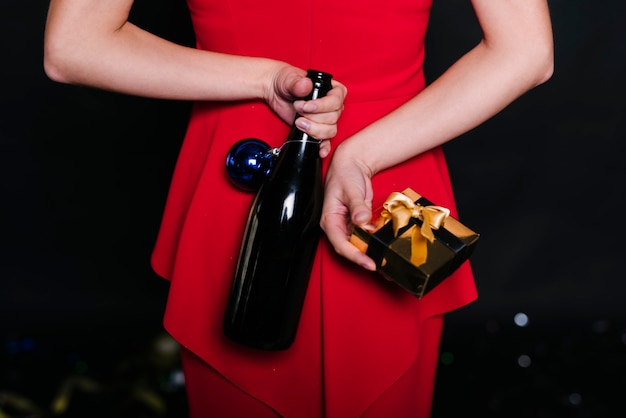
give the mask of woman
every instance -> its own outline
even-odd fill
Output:
[[[348,242],[352,225],[365,224],[390,193],[409,187],[456,214],[453,194],[441,145],[487,120],[525,92],[549,79],[553,70],[552,32],[546,0],[471,0],[483,32],[483,39],[428,87],[423,76],[424,40],[432,0],[390,0],[383,5],[372,0],[264,0],[188,0],[197,41],[195,50],[162,40],[127,21],[133,0],[51,0],[45,40],[45,71],[53,80],[151,97],[196,101],[172,183],[152,261],[154,271],[172,282],[164,322],[166,328],[181,344],[191,417],[429,417],[444,313],[475,300],[476,290],[468,263],[420,300],[377,277],[374,263]],[[295,124],[316,138],[334,141],[332,154],[327,140],[320,151],[325,163],[325,199],[321,225],[326,235],[319,246],[296,340],[287,351],[266,352],[235,345],[222,335],[221,322],[251,196],[232,187],[222,167],[229,147],[240,138],[257,137],[279,146],[296,112],[302,115]],[[329,72],[338,80],[328,96],[313,102],[296,101],[312,88],[304,73],[306,67]]]

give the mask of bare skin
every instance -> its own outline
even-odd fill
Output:
[[[483,33],[483,39],[453,65],[438,79],[406,104],[342,142],[336,149],[326,177],[325,199],[321,225],[336,252],[368,270],[376,270],[374,261],[363,254],[348,241],[354,225],[367,225],[372,215],[371,203],[373,195],[371,180],[377,173],[440,145],[472,129],[496,114],[528,90],[548,80],[553,72],[553,38],[548,8],[546,0],[471,0]]]
[[[333,81],[333,89],[323,98],[312,101],[295,100],[308,94],[313,87],[304,70],[276,60],[228,55],[181,46],[149,33],[128,21],[133,0],[51,0],[46,27],[44,47],[44,69],[50,78],[58,82],[82,85],[146,97],[187,100],[263,100],[287,123],[293,123],[296,113],[302,115],[295,122],[298,127],[313,137],[322,140],[328,140],[336,135],[338,120],[342,112],[346,89],[339,81]],[[330,150],[330,142],[324,141],[319,154],[325,158]]]
[[[375,270],[374,262],[348,242],[353,226],[367,224],[371,217],[372,188],[371,179],[377,173],[440,145],[474,128],[497,113],[527,91],[549,79],[553,71],[553,40],[547,0],[471,0],[483,33],[483,39],[445,72],[441,77],[404,105],[341,143],[335,151],[326,178],[325,199],[321,225],[336,252],[368,270]],[[340,82],[333,81],[334,88],[323,98],[313,101],[293,100],[311,91],[311,83],[305,76],[305,71],[280,61],[223,54],[180,46],[149,33],[127,21],[133,0],[51,0],[45,36],[44,60],[45,70],[50,78],[59,82],[87,85],[104,89],[148,97],[190,100],[264,100],[287,124],[299,113],[296,125],[313,137],[325,140],[319,154],[325,158],[331,149],[328,139],[335,137],[347,90]]]

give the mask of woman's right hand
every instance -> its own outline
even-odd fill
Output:
[[[372,271],[376,270],[375,262],[369,257],[364,254],[349,241],[355,225],[368,229],[372,228],[371,222],[373,192],[371,178],[375,174],[364,159],[360,158],[357,152],[353,152],[348,149],[348,139],[338,147],[334,154],[326,175],[324,201],[320,225],[334,249],[339,255],[368,270]]]

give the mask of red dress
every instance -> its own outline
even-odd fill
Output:
[[[324,238],[320,242],[295,343],[287,351],[267,352],[238,346],[223,337],[221,323],[252,194],[238,190],[230,184],[224,169],[225,156],[233,143],[242,138],[256,137],[279,147],[290,129],[259,101],[236,102],[200,102],[195,105],[173,179],[152,261],[155,272],[172,281],[164,322],[166,329],[180,342],[236,386],[288,418],[330,417],[345,418],[360,416],[413,365],[420,350],[420,335],[425,320],[469,303],[477,294],[468,262],[457,272],[420,301],[395,285],[337,256]],[[423,71],[424,39],[432,0],[392,0],[382,3],[372,0],[188,0],[199,48],[241,55],[275,58],[305,69],[310,68],[329,72],[349,89],[334,145],[418,94],[425,86]],[[450,208],[456,217],[452,188],[442,150],[438,148],[378,174],[373,180],[374,207],[379,207],[390,193],[410,187],[437,204]],[[433,381],[429,378],[424,402],[429,404]],[[429,363],[437,364],[437,352],[429,354]],[[436,329],[431,336],[438,342],[439,334]]]

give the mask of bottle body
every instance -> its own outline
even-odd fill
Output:
[[[234,277],[223,322],[224,334],[231,339],[247,346],[268,350],[283,350],[291,345],[295,337],[321,230],[319,226],[323,200],[322,166],[319,151],[320,142],[297,129],[294,125],[267,180],[259,188],[252,203],[247,221]],[[312,97],[322,97],[330,88],[330,74],[309,71],[310,76],[323,76],[321,85],[317,86],[315,78]]]

